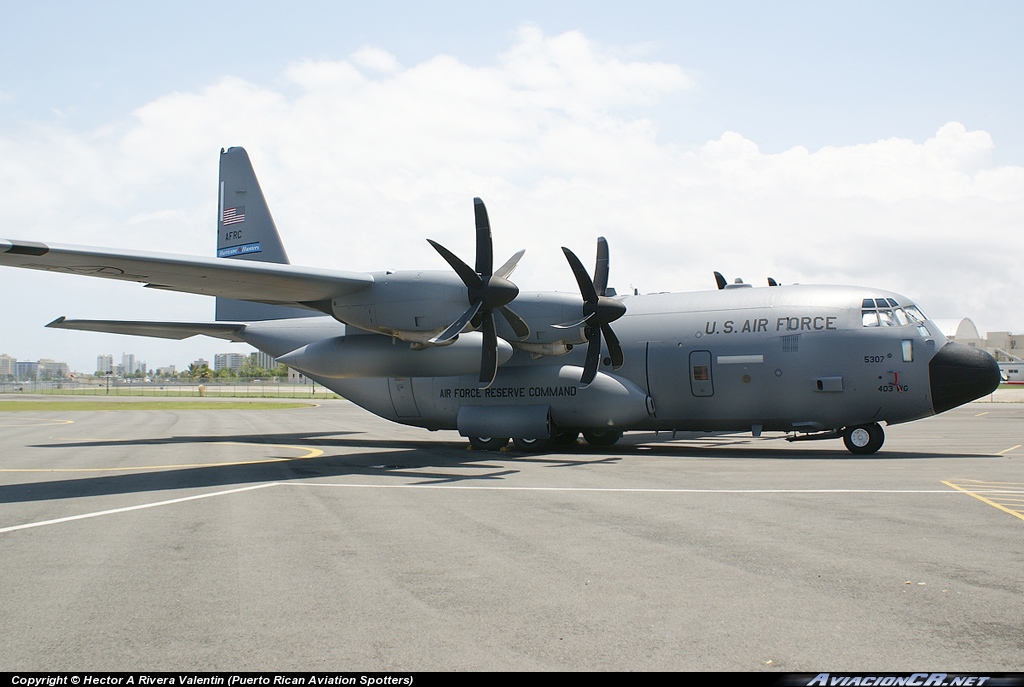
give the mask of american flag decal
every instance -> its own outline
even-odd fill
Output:
[[[245,216],[244,206],[239,206],[234,208],[227,208],[223,210],[222,217],[222,224],[225,226],[244,222]]]

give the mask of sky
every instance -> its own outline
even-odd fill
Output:
[[[525,291],[577,289],[559,246],[569,246],[589,265],[598,235],[611,245],[611,284],[622,293],[714,289],[713,270],[751,282],[859,284],[904,293],[934,319],[969,317],[985,331],[1024,331],[1024,47],[1024,4],[1016,2],[621,2],[376,2],[0,2],[0,238],[203,255],[214,254],[218,152],[229,146],[246,147],[293,263],[341,270],[448,269],[424,239],[435,239],[471,262],[473,251],[472,197],[482,196],[490,212],[497,262],[525,247],[514,281]],[[25,361],[51,357],[91,373],[98,353],[133,353],[153,368],[251,348],[201,337],[181,342],[44,329],[55,317],[197,321],[213,319],[213,299],[96,279],[0,268],[0,351]]]

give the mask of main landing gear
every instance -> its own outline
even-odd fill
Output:
[[[538,453],[554,447],[564,448],[576,445],[580,431],[556,428],[549,439],[536,439],[513,438],[512,441],[517,451],[525,453]],[[606,447],[614,445],[622,436],[622,432],[618,430],[583,430],[582,435],[589,445],[595,447]],[[509,437],[469,437],[471,447],[478,450],[493,451],[500,451],[508,445]]]

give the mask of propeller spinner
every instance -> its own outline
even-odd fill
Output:
[[[572,269],[584,301],[584,318],[576,322],[554,325],[558,329],[568,329],[585,326],[585,335],[589,343],[581,383],[585,386],[589,385],[596,376],[600,359],[602,334],[607,345],[613,369],[621,367],[624,361],[622,349],[618,339],[611,328],[610,323],[620,318],[626,311],[625,305],[619,301],[606,296],[609,267],[609,254],[607,242],[604,237],[599,237],[597,245],[597,257],[593,280],[588,274],[577,256],[569,248],[561,247]]]
[[[474,270],[450,251],[435,241],[426,239],[450,265],[466,285],[468,292],[469,308],[430,342],[438,344],[451,341],[469,324],[481,329],[483,336],[481,357],[480,382],[489,386],[494,380],[497,369],[497,338],[493,313],[496,309],[505,319],[519,338],[529,337],[529,328],[525,321],[507,306],[519,293],[518,287],[506,278],[514,271],[525,251],[521,250],[516,253],[497,270],[493,270],[493,245],[488,215],[483,200],[474,197],[474,207],[476,227],[476,261]]]

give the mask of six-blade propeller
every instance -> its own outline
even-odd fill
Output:
[[[604,237],[599,237],[597,245],[597,257],[593,280],[588,274],[577,256],[569,248],[561,247],[574,274],[584,301],[584,316],[580,321],[555,325],[558,329],[569,329],[585,326],[584,334],[589,342],[581,382],[584,386],[589,385],[596,376],[600,360],[602,335],[607,346],[611,365],[616,369],[622,366],[624,358],[620,343],[609,324],[620,318],[627,310],[624,304],[606,295],[609,269],[608,246]]]
[[[521,250],[516,253],[497,270],[493,270],[493,250],[490,226],[485,205],[480,198],[474,198],[474,205],[476,228],[476,261],[474,270],[449,250],[431,239],[427,240],[458,274],[468,290],[469,308],[430,342],[436,344],[445,343],[455,338],[468,324],[482,330],[483,340],[481,356],[480,382],[488,386],[493,382],[497,369],[497,338],[493,313],[497,309],[520,339],[528,337],[530,331],[526,322],[507,306],[519,293],[518,287],[507,278],[514,270],[525,251]]]

